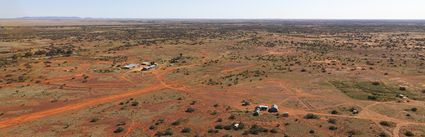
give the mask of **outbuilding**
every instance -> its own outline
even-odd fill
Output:
[[[271,113],[275,113],[278,112],[278,106],[275,104],[274,103],[268,111]]]
[[[259,105],[255,107],[255,110],[259,109],[260,111],[264,111],[268,110],[269,107],[265,105]]]
[[[259,116],[260,114],[260,109],[258,108],[254,110],[253,116]]]
[[[155,68],[158,66],[155,64],[151,65],[150,65],[142,68],[142,71],[147,71]]]
[[[142,62],[142,65],[152,65],[151,62]]]
[[[137,64],[130,64],[126,65],[122,68],[126,69],[130,69],[134,68],[138,66]]]

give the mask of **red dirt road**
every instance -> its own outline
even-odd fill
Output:
[[[162,78],[163,74],[170,72],[176,68],[172,69],[163,70],[160,74],[157,70],[152,73],[156,76],[155,77],[159,82],[160,83],[145,88],[133,91],[125,92],[125,93],[108,96],[97,98],[92,99],[84,100],[80,102],[73,104],[66,105],[58,108],[55,108],[43,111],[26,114],[16,117],[0,121],[0,128],[3,128],[15,125],[34,120],[50,116],[68,111],[77,110],[90,106],[111,102],[121,99],[145,93],[167,88],[179,90],[183,90],[182,89],[173,87],[164,82]],[[184,66],[182,67],[186,67],[188,66]]]
[[[16,125],[22,123],[30,121],[49,116],[65,112],[67,111],[76,110],[86,107],[95,105],[109,102],[118,100],[124,98],[149,92],[162,89],[166,88],[163,85],[159,84],[157,85],[152,86],[142,89],[128,92],[121,94],[98,98],[86,100],[84,100],[78,103],[68,105],[61,107],[33,113],[27,114],[13,118],[2,121],[0,121],[0,128],[4,128],[10,126]]]

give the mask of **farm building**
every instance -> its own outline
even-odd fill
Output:
[[[404,99],[408,98],[406,96],[402,94],[398,94],[397,97]]]
[[[126,65],[122,68],[126,69],[130,69],[134,68],[138,66],[138,64],[130,64]]]
[[[253,116],[259,116],[260,114],[260,108],[256,108],[254,111]]]
[[[259,105],[255,107],[255,110],[260,109],[258,110],[264,111],[268,110],[269,107],[265,105]]]
[[[158,66],[155,64],[147,66],[146,66],[142,68],[142,71],[147,71],[155,68]]]
[[[272,113],[277,112],[278,112],[278,106],[275,104],[274,103],[268,111]]]
[[[142,65],[148,65],[146,66],[151,65],[153,64],[150,62],[142,62]]]
[[[356,109],[352,109],[352,114],[358,114],[360,112]]]

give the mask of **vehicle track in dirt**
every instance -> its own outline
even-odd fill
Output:
[[[0,128],[4,128],[10,126],[17,125],[22,123],[31,121],[49,116],[50,116],[66,112],[68,111],[77,110],[88,107],[88,106],[92,106],[109,102],[116,101],[120,99],[129,97],[141,94],[167,88],[162,85],[155,85],[153,86],[148,87],[141,89],[132,91],[121,94],[103,97],[92,99],[84,100],[80,102],[73,104],[71,104],[64,106],[43,111],[26,114],[16,117],[0,121]]]
[[[413,122],[401,119],[395,118],[381,114],[378,113],[372,110],[371,111],[372,107],[381,104],[391,104],[396,102],[373,102],[370,104],[363,107],[360,108],[362,108],[362,112],[360,114],[352,116],[344,115],[338,115],[316,112],[315,111],[321,110],[319,109],[314,109],[314,107],[310,105],[311,104],[307,101],[299,98],[301,96],[312,96],[299,89],[294,90],[281,84],[280,84],[282,89],[282,90],[291,91],[295,91],[294,93],[294,97],[300,101],[307,109],[306,110],[300,109],[296,109],[284,108],[286,112],[287,111],[293,114],[300,115],[304,115],[310,113],[322,116],[334,117],[347,118],[354,118],[358,119],[369,120],[373,122],[387,134],[391,134],[395,137],[399,137],[401,128],[411,125],[421,126],[425,126],[425,123],[419,122]],[[389,131],[382,127],[379,123],[381,121],[388,121],[396,123],[396,127],[391,131]],[[423,105],[424,103],[425,102],[421,101],[410,100],[409,103],[410,105],[419,106]],[[356,100],[351,100],[351,99],[344,103],[352,103],[358,101]],[[282,83],[283,81],[274,80],[271,82],[275,83]],[[336,104],[336,106],[340,105],[342,104]]]
[[[156,70],[152,72],[159,83],[145,88],[114,95],[102,97],[91,99],[83,100],[77,103],[73,104],[66,105],[61,107],[49,109],[47,110],[26,114],[12,118],[0,121],[0,128],[3,128],[35,120],[54,115],[62,113],[69,111],[77,110],[91,106],[116,101],[120,99],[129,97],[142,94],[163,89],[173,89],[181,91],[186,91],[185,88],[174,87],[164,82],[163,77],[166,74],[178,68],[185,67],[190,67],[195,65],[191,65],[187,66],[184,66],[168,69],[162,71]],[[61,79],[63,78],[58,78]]]
[[[155,78],[158,82],[158,84],[143,88],[138,90],[130,91],[125,93],[109,96],[92,99],[84,100],[75,104],[71,104],[64,106],[43,111],[22,115],[17,117],[4,120],[0,122],[0,128],[3,128],[35,120],[69,111],[73,111],[95,105],[100,104],[116,101],[120,99],[142,94],[145,93],[163,89],[172,89],[187,92],[188,90],[183,84],[181,88],[165,81],[164,80],[164,76],[168,73],[178,68],[195,66],[193,65],[186,66],[182,66],[163,70],[156,70],[152,72]],[[375,123],[379,123],[379,121],[390,121],[396,123],[396,127],[392,131],[392,136],[398,137],[400,133],[401,128],[405,126],[414,125],[421,126],[425,126],[425,123],[416,122],[412,122],[400,119],[398,119],[379,114],[371,110],[370,111],[370,107],[382,103],[373,103],[361,108],[364,110],[358,115],[353,116],[341,115],[336,115],[324,113],[314,112],[312,108],[307,110],[303,110],[284,108],[289,112],[296,115],[304,115],[310,113],[322,116],[334,117],[347,118],[353,118],[360,119],[369,120]],[[303,94],[304,92],[297,90],[296,93]],[[137,125],[132,125],[131,129],[137,128]],[[130,134],[132,130],[128,130],[126,134]],[[63,78],[59,78],[56,80],[65,79]],[[128,79],[129,83],[132,79]],[[386,129],[386,133],[390,133]],[[418,101],[414,103],[419,104]],[[177,82],[176,85],[180,85]]]

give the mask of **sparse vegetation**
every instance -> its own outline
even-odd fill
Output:
[[[190,113],[194,112],[196,110],[194,108],[190,107],[188,108],[187,108],[185,112]]]
[[[303,117],[306,119],[318,119],[321,117],[319,116],[314,114],[308,113],[310,114],[307,114]]]
[[[400,94],[404,94],[410,96],[414,96],[416,95],[415,99],[422,99],[422,96],[419,95],[419,96],[412,92],[410,92],[398,90],[394,87],[385,85],[386,84],[379,83],[381,84],[368,84],[368,82],[360,81],[355,82],[353,81],[335,81],[331,82],[335,87],[347,95],[355,99],[367,100],[386,101],[396,100],[397,95]]]
[[[413,132],[409,131],[405,131],[404,134],[406,136],[410,136],[408,137],[412,136],[416,136],[415,135]]]
[[[173,136],[173,131],[169,128],[164,131],[158,131],[156,134],[155,132],[155,136]]]
[[[328,118],[328,123],[335,124],[336,124],[337,120],[336,119],[330,118],[329,120]]]
[[[171,125],[176,126],[180,125],[182,121],[183,120],[179,119],[171,123]]]
[[[124,131],[124,128],[122,127],[117,127],[114,131],[114,133],[120,133]]]
[[[395,123],[387,121],[383,121],[379,122],[380,125],[388,127],[394,127],[397,125]]]
[[[79,131],[85,136],[87,126],[93,127],[92,132],[98,136],[230,136],[377,136],[388,137],[399,124],[401,136],[421,136],[424,109],[419,104],[423,104],[425,90],[423,86],[425,65],[425,30],[424,23],[420,21],[346,21],[260,20],[201,20],[97,20],[85,19],[84,21],[74,20],[43,20],[43,25],[31,25],[19,26],[22,22],[10,25],[0,25],[0,97],[2,110],[0,116],[5,131],[17,131],[14,136],[27,136],[54,135],[58,132]],[[281,108],[278,113],[268,113],[266,109],[255,114],[255,106],[277,104]],[[28,128],[34,123],[39,128]],[[384,114],[387,118],[377,121]],[[33,24],[41,24],[34,20]]]
[[[180,131],[183,133],[190,133],[192,131],[191,128],[184,128]]]
[[[246,130],[245,133],[256,135],[259,135],[257,134],[268,132],[269,130],[258,125],[252,125],[247,132]]]
[[[329,126],[329,130],[336,130],[339,129],[335,126]]]

